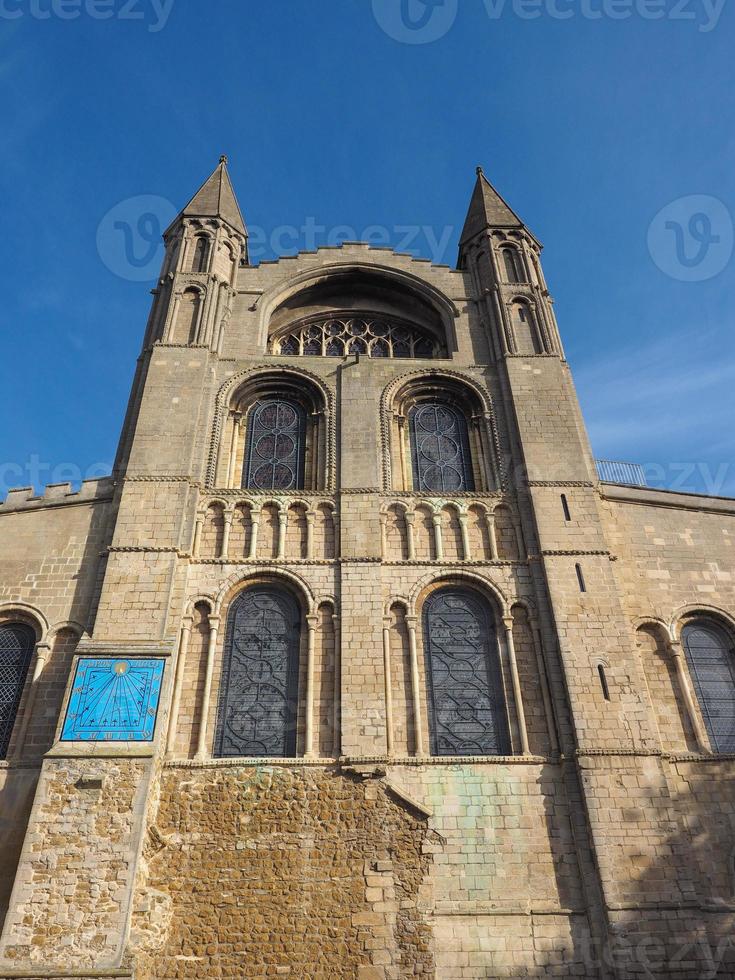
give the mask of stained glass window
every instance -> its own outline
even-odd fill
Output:
[[[486,602],[468,590],[448,588],[434,593],[427,601],[424,608],[424,642],[429,702],[429,716],[432,753],[437,756],[479,755],[508,755],[511,749],[502,678],[493,615]]]
[[[283,399],[269,398],[257,402],[250,411],[243,481],[243,486],[250,489],[283,491],[303,488],[305,440],[305,413],[297,403]]]
[[[254,757],[294,757],[296,749],[296,729],[300,624],[300,611],[294,599],[287,592],[269,587],[258,587],[245,592],[234,602],[228,621],[214,755],[221,757],[243,756]]]
[[[349,354],[361,354],[373,357],[416,358],[431,359],[442,355],[440,346],[433,337],[412,325],[390,319],[346,316],[338,319],[312,320],[293,328],[289,334],[273,341],[274,353],[291,356],[345,356]]]
[[[720,753],[735,753],[735,651],[732,640],[725,632],[713,624],[697,623],[685,626],[682,632],[682,639],[692,680],[699,702],[713,750]]]
[[[452,406],[437,402],[425,402],[414,407],[409,415],[413,466],[414,490],[433,492],[452,492],[473,490],[467,423],[463,414]]]
[[[22,695],[35,643],[35,634],[31,628],[23,624],[9,624],[0,626],[0,758],[5,758],[9,745],[15,720]]]

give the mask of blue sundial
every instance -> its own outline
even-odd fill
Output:
[[[61,737],[62,741],[152,741],[154,733],[164,667],[164,659],[103,659],[81,658],[78,662]]]

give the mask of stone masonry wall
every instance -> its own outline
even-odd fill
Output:
[[[176,765],[164,771],[158,817],[149,837],[147,883],[138,893],[130,943],[137,963],[136,980],[200,980],[205,977],[258,979],[277,975],[318,979],[435,976],[431,929],[420,908],[430,862],[426,847],[432,836],[423,818],[391,800],[380,783],[320,767],[298,768],[212,765],[201,768]]]

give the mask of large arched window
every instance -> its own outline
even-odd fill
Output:
[[[296,734],[301,611],[296,601],[287,591],[271,586],[259,586],[247,590],[236,599],[229,614],[225,644],[214,753],[217,757],[294,757],[296,750]]]
[[[449,586],[436,592],[426,600],[423,613],[424,645],[428,690],[430,732],[432,754],[438,756],[483,755],[505,755],[511,753],[511,746],[494,618],[488,603],[475,592]]]
[[[720,753],[735,753],[735,651],[732,638],[716,624],[706,621],[697,621],[686,624],[682,631],[682,643],[685,651],[689,669],[713,750]]]
[[[24,623],[0,624],[0,758],[5,758],[9,745],[15,720],[22,695],[36,639],[33,629]]]
[[[250,489],[285,491],[304,488],[304,468],[306,417],[303,408],[294,401],[274,397],[260,400],[253,405],[248,420],[243,486]]]
[[[462,412],[452,405],[437,401],[428,401],[415,404],[409,412],[414,489],[418,491],[435,492],[453,492],[474,490],[467,423]]]

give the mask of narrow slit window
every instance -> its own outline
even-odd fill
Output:
[[[598,672],[603,695],[606,701],[611,701],[610,694],[605,668],[602,664],[598,664]]]
[[[576,572],[580,590],[583,594],[587,592],[586,584],[582,568],[580,564],[575,564]]]
[[[561,500],[565,521],[570,522],[571,520],[571,514],[569,505],[568,500],[565,494],[561,494]]]

